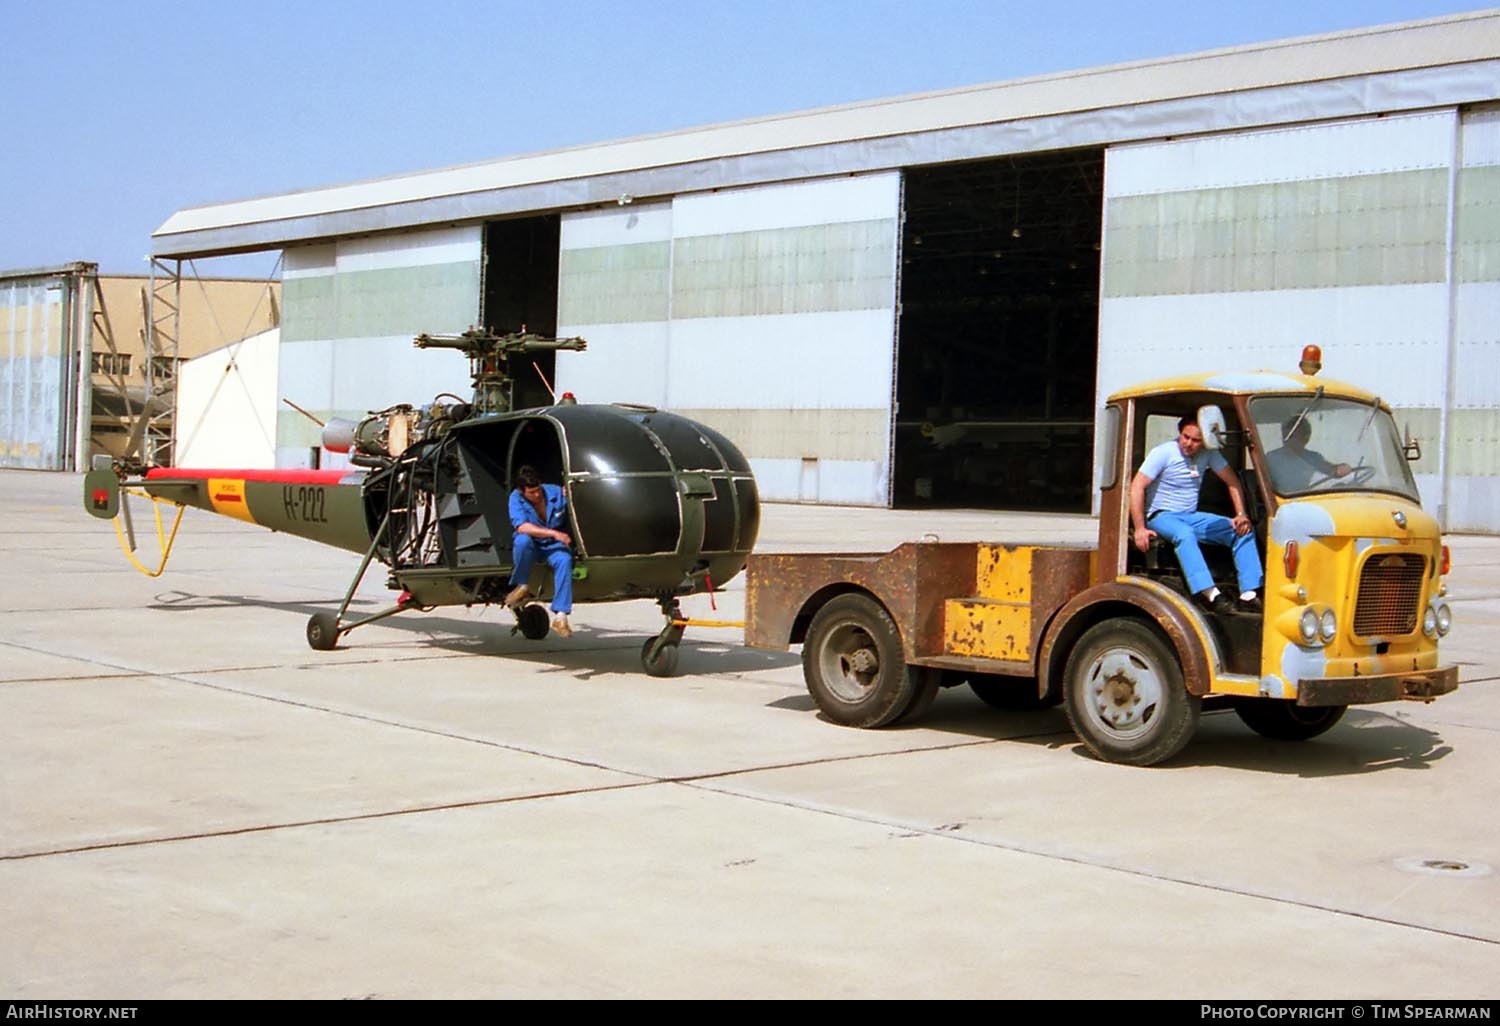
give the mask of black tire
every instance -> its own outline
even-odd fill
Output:
[[[523,636],[530,640],[540,640],[546,638],[550,630],[550,625],[546,609],[543,605],[535,603],[523,606],[516,610],[517,624]]]
[[[1044,697],[1038,697],[1036,678],[976,673],[969,676],[969,687],[980,700],[992,708],[1008,711],[1030,711],[1055,707],[1062,702],[1062,694],[1054,689]]]
[[[1201,704],[1199,697],[1187,693],[1176,652],[1143,621],[1116,619],[1097,624],[1084,633],[1068,658],[1063,687],[1066,710],[1070,724],[1087,749],[1103,761],[1145,766],[1161,762],[1180,752],[1196,730]]]
[[[677,671],[680,649],[676,643],[663,644],[657,648],[654,657],[652,650],[659,640],[653,636],[643,644],[641,651],[641,661],[646,674],[655,677],[673,677]]]
[[[944,683],[945,671],[928,667],[909,666],[907,672],[917,678],[912,698],[908,706],[889,722],[890,725],[915,723],[920,721],[927,713]]]
[[[1259,735],[1272,740],[1305,741],[1329,731],[1343,716],[1348,706],[1300,707],[1292,700],[1266,699],[1246,699],[1235,703],[1235,712],[1244,723]]]
[[[868,595],[853,593],[837,596],[820,609],[810,623],[802,653],[804,680],[819,709],[831,720],[841,725],[868,728],[889,725],[912,709],[926,678],[921,668],[906,666],[900,632],[886,610]]]
[[[306,628],[306,638],[311,648],[321,651],[330,651],[336,648],[341,633],[338,627],[338,615],[332,612],[320,611],[309,618]]]

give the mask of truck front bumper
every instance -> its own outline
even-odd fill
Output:
[[[1426,702],[1455,690],[1458,685],[1458,673],[1456,665],[1405,673],[1355,677],[1301,679],[1298,683],[1297,706],[1317,707],[1369,704],[1405,699]]]

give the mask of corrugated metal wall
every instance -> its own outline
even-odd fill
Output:
[[[889,173],[679,196],[670,202],[564,216],[562,227],[558,333],[584,335],[591,346],[585,354],[558,354],[558,388],[575,392],[582,401],[635,401],[670,408],[716,427],[740,444],[752,462],[763,497],[776,500],[885,505],[888,495],[900,175]]]
[[[475,226],[389,235],[286,250],[283,274],[284,309],[278,371],[278,399],[287,398],[323,419],[338,416],[357,420],[371,410],[399,403],[424,404],[443,391],[467,397],[471,391],[466,362],[461,354],[444,350],[417,351],[411,340],[419,333],[457,333],[477,324],[480,314],[482,226]],[[276,464],[283,467],[307,466],[321,435],[318,426],[282,403],[276,425]]]
[[[1454,340],[1446,456],[1447,529],[1465,531],[1500,532],[1500,109],[1463,114],[1454,234],[1455,288]]]
[[[75,320],[84,300],[83,289],[92,287],[92,281],[79,274],[62,272],[0,280],[0,467],[43,470],[73,470],[78,435],[79,379]]]
[[[1323,346],[1325,374],[1373,389],[1397,409],[1397,419],[1424,442],[1424,458],[1414,466],[1428,508],[1439,509],[1453,299],[1448,258],[1459,119],[1455,110],[1115,147],[1106,152],[1099,384],[1100,398],[1129,383],[1151,377],[1217,368],[1294,368],[1303,344]],[[1493,348],[1493,318],[1486,329]]]

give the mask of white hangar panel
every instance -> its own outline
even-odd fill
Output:
[[[560,221],[558,335],[585,337],[589,348],[583,353],[558,352],[556,364],[557,393],[572,391],[582,402],[631,402],[661,407],[666,405],[665,371],[667,358],[672,204],[665,202],[565,214]]]
[[[649,242],[665,242],[671,239],[673,208],[670,202],[624,205],[617,209],[607,209],[568,213],[561,218],[560,243],[564,250],[586,249]]]
[[[481,225],[384,235],[287,250],[284,257],[282,343],[277,376],[277,392],[324,420],[334,416],[358,419],[368,412],[399,402],[426,403],[441,391],[467,395],[467,365],[460,353],[444,350],[417,350],[411,342],[418,333],[449,334],[465,330],[479,321],[482,241]],[[276,414],[276,465],[307,466],[321,438],[317,424],[283,404]]]
[[[1270,182],[1333,178],[1417,168],[1447,167],[1451,163],[1453,122],[1451,111],[1320,125],[1303,125],[1264,131],[1205,136],[1163,144],[1157,143],[1118,147],[1109,151],[1120,156],[1108,168],[1110,195],[1122,196],[1224,188]],[[1398,136],[1401,149],[1391,149]]]
[[[1360,385],[1397,406],[1422,406],[1443,388],[1444,366],[1436,351],[1420,361],[1407,358],[1411,342],[1430,334],[1446,317],[1449,290],[1443,282],[1372,289],[1314,289],[1290,291],[1120,298],[1104,306],[1101,315],[1101,339],[1130,339],[1130,346],[1102,345],[1099,356],[1100,380],[1113,382],[1101,395],[1149,377],[1223,369],[1265,369],[1295,372],[1302,348],[1311,342],[1324,348],[1324,375]]]
[[[666,407],[666,366],[669,328],[665,321],[650,322],[559,326],[559,336],[583,336],[589,345],[584,353],[558,352],[556,359],[556,388],[558,396],[570,391],[582,403],[632,403],[658,407]]]
[[[888,173],[682,196],[674,200],[671,275],[671,327],[667,365],[667,405],[716,426],[741,446],[755,469],[762,495],[767,499],[885,505],[888,495],[900,175]]]
[[[1136,380],[1196,368],[1287,367],[1305,343],[1321,344],[1330,376],[1346,378],[1383,393],[1428,447],[1415,469],[1427,500],[1437,500],[1439,420],[1445,396],[1451,297],[1448,254],[1457,112],[1447,111],[1113,147],[1106,151],[1101,297],[1099,398]]]
[[[894,330],[895,277],[900,175],[887,173],[680,196],[669,203],[634,204],[563,216],[560,235],[559,334],[586,337],[587,352],[558,354],[557,387],[588,401],[644,402],[693,416],[725,432],[751,459],[764,498],[883,505],[887,498]]]
[[[1455,251],[1454,330],[1446,442],[1446,527],[1451,530],[1500,531],[1500,109],[1466,112],[1462,119],[1454,239]]]
[[[279,329],[271,329],[183,363],[178,373],[175,465],[185,467],[272,468],[275,464],[275,429],[278,401]]]
[[[852,310],[795,315],[674,321],[672,328],[673,358],[667,370],[667,390],[677,407],[688,403],[700,408],[735,408],[749,394],[761,397],[764,409],[869,409],[872,395],[889,399],[891,349],[889,312],[881,310]]]
[[[899,198],[899,177],[891,173],[747,188],[723,192],[681,195],[673,203],[673,230],[677,238],[802,227],[808,225],[874,220],[890,217]]]

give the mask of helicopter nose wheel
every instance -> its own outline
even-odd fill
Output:
[[[679,646],[684,630],[684,623],[679,603],[676,598],[659,598],[659,605],[668,622],[659,634],[644,643],[641,650],[641,660],[643,668],[648,675],[655,677],[670,677],[676,674],[680,650]]]
[[[656,677],[670,677],[676,673],[680,649],[676,641],[666,640],[661,635],[647,640],[643,645],[641,651],[642,666],[648,675]]]

